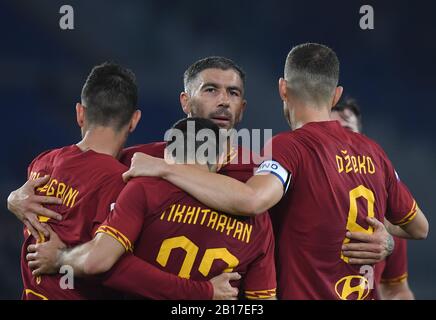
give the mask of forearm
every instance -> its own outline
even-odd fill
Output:
[[[408,285],[407,281],[395,284],[381,283],[379,286],[379,295],[381,300],[414,300],[415,298],[413,293],[410,289]]]
[[[393,235],[404,238],[409,239],[421,240],[426,238],[428,234],[429,226],[428,222],[425,216],[419,208],[417,208],[417,212],[415,217],[410,221],[407,224],[399,226],[395,226],[391,224],[387,224],[388,226],[388,231]]]
[[[57,260],[59,269],[62,265],[67,265],[72,267],[74,271],[74,276],[79,277],[84,277],[89,275],[88,268],[89,263],[89,259],[92,253],[93,242],[88,242],[84,244],[73,248],[65,249],[61,250],[58,256],[58,260]]]
[[[163,173],[163,178],[187,192],[209,207],[228,213],[240,215],[252,215],[261,212],[265,210],[255,210],[260,208],[256,208],[256,203],[257,199],[255,190],[248,185],[226,176],[203,171],[188,165],[168,165]]]
[[[385,225],[387,230],[391,235],[396,236],[402,238],[408,239],[412,239],[412,237],[405,231],[399,226],[394,225],[388,222],[386,223],[385,221]]]
[[[125,254],[104,277],[102,285],[124,292],[146,298],[160,300],[164,299],[179,300],[191,299],[196,300],[212,299],[213,295],[213,289],[210,281],[195,281],[181,278],[175,275],[162,271],[156,267],[130,254]]]

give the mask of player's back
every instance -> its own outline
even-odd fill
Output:
[[[206,280],[218,275],[224,271],[238,271],[243,277],[243,287],[247,298],[275,296],[274,240],[269,215],[265,213],[257,217],[238,217],[211,210],[178,188],[164,180],[153,178],[136,178],[129,182],[116,204],[114,212],[110,215],[107,225],[103,224],[98,231],[103,232],[108,228],[111,234],[118,234],[117,239],[123,243],[134,243],[134,254],[168,272],[187,278],[198,280]]]
[[[96,227],[105,220],[110,210],[110,204],[114,203],[124,184],[120,175],[127,169],[114,158],[108,155],[97,153],[91,150],[82,151],[75,145],[73,145],[43,153],[34,160],[29,167],[29,179],[35,179],[46,174],[50,175],[50,180],[46,185],[37,189],[37,193],[41,195],[53,196],[63,199],[62,205],[53,205],[48,207],[62,215],[62,221],[48,220],[40,217],[40,221],[46,221],[53,229],[67,246],[74,246],[91,240]],[[37,299],[41,298],[54,299],[88,299],[109,298],[113,296],[108,290],[94,286],[90,281],[83,281],[70,277],[62,290],[61,285],[67,278],[61,275],[45,276],[33,278],[25,260],[26,249],[29,244],[35,243],[35,239],[25,230],[25,239],[22,251],[22,270],[24,286],[23,299]],[[74,289],[71,289],[72,280]]]
[[[347,241],[345,235],[347,230],[356,231],[372,232],[365,219],[369,216],[382,220],[388,208],[388,190],[393,169],[380,147],[367,137],[342,128],[337,121],[309,123],[297,130],[280,134],[273,139],[273,155],[292,175],[289,189],[281,201],[271,211],[276,236],[279,286],[279,297],[287,299],[366,299],[375,297],[375,290],[368,290],[368,286],[358,286],[361,282],[366,284],[365,274],[371,282],[372,269],[348,264],[348,259],[341,255],[341,245]],[[399,217],[397,213],[393,218]]]

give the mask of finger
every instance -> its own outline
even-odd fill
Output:
[[[25,219],[26,220],[23,220],[24,225],[26,226],[28,230],[31,234],[36,240],[41,240],[40,237],[40,236],[36,229],[34,228],[33,227],[29,221]]]
[[[234,297],[238,297],[239,291],[237,288],[233,288],[234,290],[232,292],[232,296]]]
[[[43,224],[40,223],[36,217],[37,216],[31,215],[28,218],[28,220],[36,230],[42,234],[47,237],[49,236],[49,232],[46,229]]]
[[[38,261],[36,261],[32,260],[34,261],[29,261],[28,263],[28,267],[32,270],[39,268],[40,264],[40,262]]]
[[[133,176],[133,170],[131,167],[130,169],[122,174],[123,181],[127,183]]]
[[[30,262],[30,261],[34,261],[36,258],[36,253],[28,253],[26,256],[26,260]]]
[[[233,287],[235,296],[237,296],[239,293],[239,289],[235,287]]]
[[[342,252],[344,256],[352,258],[365,259],[380,259],[380,254],[370,252],[362,251],[344,251]]]
[[[40,196],[36,195],[32,197],[35,201],[41,204],[54,204],[61,205],[63,201],[62,199],[56,197],[46,196]]]
[[[58,236],[54,230],[47,224],[45,226],[48,232],[49,232],[49,236],[50,240],[54,239],[58,239]]]
[[[38,268],[34,270],[33,269],[32,274],[34,276],[39,276],[43,274],[43,270],[42,268]]]
[[[380,221],[376,219],[371,217],[367,217],[366,219],[369,225],[375,228],[376,230],[384,228],[384,224],[380,222]]]
[[[379,260],[371,259],[364,259],[350,258],[349,260],[349,264],[356,264],[363,265],[374,264],[379,262]]]
[[[30,211],[38,215],[54,219],[60,221],[62,220],[62,216],[56,212],[46,208],[41,205],[35,204],[34,204],[29,207],[29,211]]]
[[[36,252],[37,246],[34,244],[30,245],[27,247],[27,252],[31,253],[32,252]]]
[[[228,277],[229,281],[232,281],[241,279],[241,275],[240,274],[236,272],[231,272],[233,273],[228,273]]]
[[[359,232],[347,232],[346,235],[347,238],[364,242],[371,242],[371,235],[365,234],[367,233]]]
[[[50,177],[49,175],[45,175],[45,176],[38,178],[34,180],[30,180],[29,183],[29,185],[33,187],[33,188],[45,185],[48,181],[49,181]]]
[[[366,243],[350,243],[342,245],[342,249],[344,251],[366,251],[370,252],[381,253],[382,252],[382,248],[379,245]]]

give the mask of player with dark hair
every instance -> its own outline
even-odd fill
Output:
[[[246,105],[244,97],[245,90],[244,86],[245,75],[241,68],[229,59],[221,57],[208,57],[194,62],[184,73],[184,90],[180,95],[180,102],[184,111],[188,117],[197,116],[210,119],[224,129],[231,129],[241,121]],[[40,205],[41,199],[33,196],[33,188],[39,185],[35,182],[29,181],[22,187],[11,193],[8,199],[8,206],[16,215],[21,220],[29,219],[32,225],[41,230],[46,232],[39,222],[34,220],[34,212],[49,217],[56,214]],[[255,166],[252,162],[247,164],[239,161],[249,154],[248,158],[253,159],[250,151],[239,146],[231,147],[224,162],[219,169],[219,173],[229,176],[243,182],[252,177]],[[133,156],[137,151],[161,158],[164,157],[165,142],[158,142],[126,148],[121,154],[120,161],[129,167]],[[376,228],[373,239],[379,239],[381,250],[379,254],[380,260],[384,259],[387,251],[384,245],[386,242],[384,234],[380,234]],[[364,256],[367,252],[355,251],[356,258]],[[45,183],[43,180],[37,183]]]
[[[28,169],[28,180],[33,180],[48,174],[51,178],[45,185],[37,189],[39,197],[54,196],[57,202],[50,206],[62,219],[40,218],[40,222],[45,222],[55,231],[66,245],[73,246],[91,240],[95,231],[107,217],[113,204],[125,185],[120,175],[127,169],[116,158],[130,133],[135,129],[141,114],[137,107],[137,88],[134,73],[116,64],[106,63],[93,68],[82,90],[82,101],[76,105],[77,122],[81,129],[82,139],[79,143],[69,146],[44,152],[34,159]],[[212,283],[189,282],[166,273],[131,255],[126,255],[104,282],[110,287],[135,293],[151,298],[189,298],[212,297]],[[73,287],[61,287],[61,274],[40,277],[31,271],[33,262],[28,263],[26,259],[27,249],[38,239],[38,243],[45,242],[47,234],[32,232],[32,225],[26,221],[25,238],[22,250],[21,266],[24,288],[23,299],[94,299],[118,297],[114,292],[98,284],[97,279],[87,281],[76,279]],[[48,232],[47,227],[42,230]]]
[[[202,171],[183,165],[169,165],[165,161],[142,154],[135,154],[130,170],[123,175],[126,180],[133,176],[142,175],[162,177],[178,186],[212,208],[239,215],[256,215],[274,206],[270,212],[273,221],[277,247],[278,297],[284,299],[369,299],[377,297],[371,285],[371,280],[365,277],[371,268],[350,264],[348,258],[342,255],[342,245],[350,242],[346,232],[355,231],[373,234],[374,217],[381,221],[385,217],[395,225],[388,231],[392,234],[417,239],[425,239],[428,232],[428,222],[407,188],[398,178],[392,165],[383,151],[377,144],[365,136],[353,133],[330,119],[331,108],[338,102],[344,88],[338,86],[339,72],[339,61],[333,50],[320,44],[306,43],[293,48],[287,56],[283,78],[279,82],[279,91],[284,104],[284,113],[293,131],[276,135],[271,141],[272,159],[264,162],[258,169],[256,174],[245,183],[224,176]]]
[[[184,73],[184,90],[180,95],[180,102],[183,110],[187,117],[199,117],[209,119],[218,125],[221,129],[233,129],[242,119],[246,104],[244,97],[245,91],[245,73],[236,63],[227,58],[216,56],[201,59],[192,64]],[[252,176],[255,165],[252,163],[245,164],[240,161],[244,154],[250,153],[247,158],[251,160],[253,157],[249,151],[239,146],[235,147],[231,146],[226,160],[223,166],[219,169],[219,173],[227,175],[244,182]],[[153,143],[135,146],[125,149],[121,156],[121,162],[129,166],[134,153],[139,152],[145,153],[153,156],[163,158],[165,143],[162,142]]]
[[[361,113],[360,108],[355,100],[351,98],[347,98],[342,101],[341,99],[332,109],[331,118],[340,122],[342,126],[354,132],[361,133],[362,131],[362,117]]]
[[[387,258],[376,265],[376,280],[378,284],[378,292],[379,298],[386,300],[400,299],[403,300],[413,300],[414,296],[408,284],[407,249],[407,240],[395,236],[393,241],[395,245],[392,244],[393,248],[392,252]],[[354,99],[348,98],[343,101],[339,101],[337,105],[332,108],[331,118],[338,121],[344,127],[349,129],[354,132],[362,133],[362,117],[360,109],[357,103]],[[358,244],[346,244],[344,249],[349,250],[354,249],[363,250],[364,240],[371,240],[359,238],[362,242]],[[344,251],[344,255],[347,256],[347,251]],[[374,245],[369,241],[370,245]]]
[[[274,241],[270,219],[266,212],[255,217],[236,217],[211,210],[167,181],[156,178],[139,178],[131,180],[123,190],[107,220],[100,225],[93,240],[77,247],[61,251],[55,249],[61,246],[54,241],[28,248],[36,254],[29,254],[36,274],[55,272],[63,265],[70,265],[77,275],[88,274],[98,274],[109,270],[125,252],[133,251],[137,256],[161,268],[188,279],[204,280],[228,271],[236,271],[243,275],[241,282],[234,285],[242,287],[245,297],[251,299],[270,299],[275,297],[276,281],[274,258]],[[220,139],[219,127],[210,120],[194,117],[179,121],[174,125],[170,134],[174,138],[168,142],[165,157],[176,163],[189,163],[200,170],[216,172],[218,161],[225,139]],[[207,140],[199,139],[199,132],[206,130]],[[192,150],[185,147],[190,143],[194,144]],[[170,147],[177,152],[169,151]]]

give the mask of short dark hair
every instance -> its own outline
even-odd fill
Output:
[[[81,97],[85,110],[86,117],[90,124],[105,126],[110,126],[118,130],[127,124],[130,120],[137,107],[138,93],[135,76],[132,71],[112,62],[105,62],[105,63],[95,66],[87,78],[82,90]]]
[[[342,99],[331,109],[333,113],[335,111],[341,113],[348,109],[349,110],[356,116],[357,120],[358,128],[359,132],[362,132],[362,116],[359,105],[355,99],[350,97],[346,97],[348,98]]]
[[[192,81],[196,79],[197,75],[204,70],[209,69],[216,69],[227,70],[232,69],[237,72],[241,79],[244,86],[245,86],[245,72],[233,61],[227,58],[219,56],[210,56],[212,57],[207,57],[199,60],[192,64],[184,73],[184,85],[185,91],[189,91],[189,86]]]
[[[183,155],[176,153],[176,148],[182,147],[181,145],[176,145],[172,151],[171,155],[178,163],[186,163],[189,159],[197,161],[196,154],[200,147],[202,147],[206,149],[213,148],[214,152],[215,158],[208,162],[208,164],[214,163],[216,164],[219,157],[223,150],[222,144],[226,141],[221,135],[220,128],[212,121],[206,118],[195,117],[185,118],[178,121],[172,126],[171,130],[167,133],[170,138],[166,138],[167,143],[167,147],[171,146],[175,143],[183,143]],[[212,136],[207,136],[207,138],[203,140],[197,140],[197,135],[202,129],[207,129],[211,130]],[[177,140],[177,135],[173,132],[178,130],[183,136],[183,141]],[[195,149],[191,150],[188,150],[188,142],[194,141],[193,145]],[[193,126],[194,130],[190,132],[188,130],[188,124]],[[210,155],[205,152],[205,156],[209,158]],[[195,152],[193,154],[188,154],[189,151]],[[190,141],[189,139],[194,139]]]
[[[306,43],[295,46],[289,53],[285,64],[284,75],[289,87],[297,97],[304,101],[314,102],[318,104],[327,102],[331,98],[338,83],[339,77],[339,61],[335,52],[328,47],[320,44],[312,43]]]

